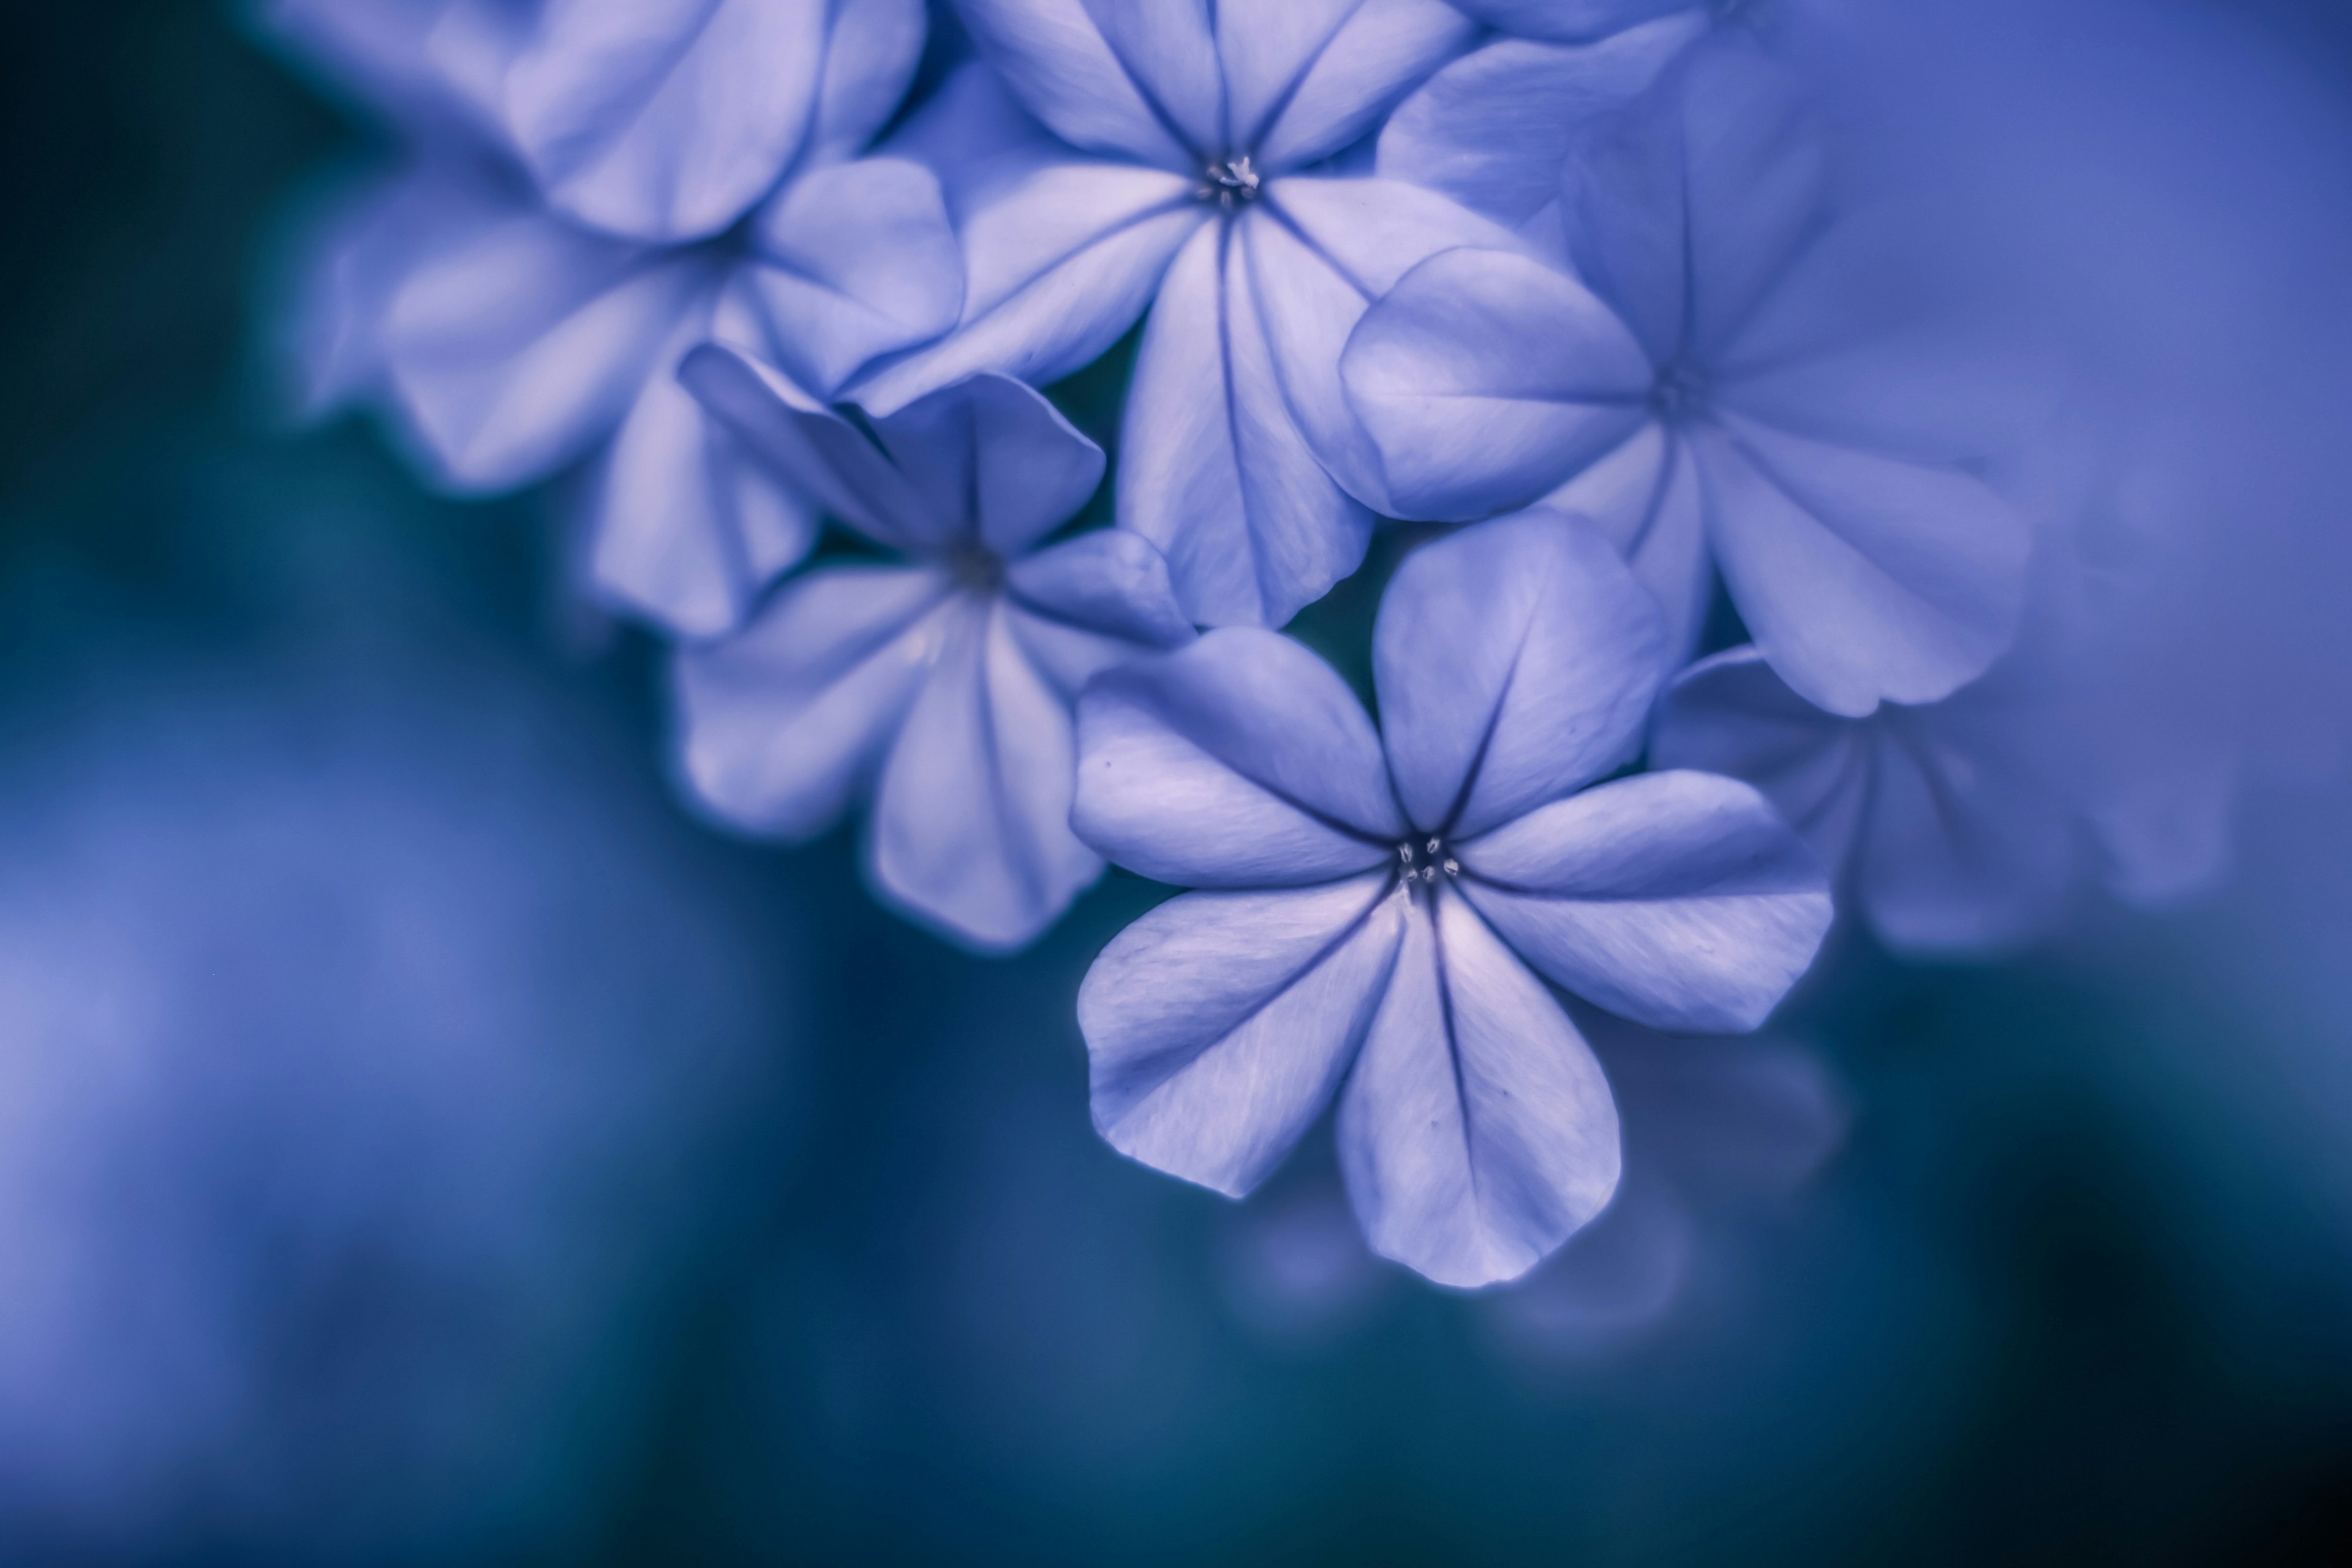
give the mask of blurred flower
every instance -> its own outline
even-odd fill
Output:
[[[714,345],[689,356],[682,378],[743,440],[868,540],[909,559],[908,565],[829,565],[791,583],[737,637],[682,650],[677,664],[685,774],[719,816],[749,830],[799,839],[824,830],[866,787],[876,794],[869,844],[872,879],[892,900],[982,948],[1014,949],[1033,942],[1101,871],[1101,862],[1069,831],[1073,756],[1070,701],[1086,679],[1126,658],[1192,640],[1159,553],[1139,535],[1103,529],[1039,550],[1037,542],[1074,514],[1099,486],[1105,458],[1032,389],[1001,375],[976,374],[876,420],[819,405],[770,369]]]
[[[1597,519],[1667,607],[1678,652],[1689,647],[1717,570],[1760,650],[1791,686],[1822,708],[1858,716],[1882,700],[1933,701],[1981,673],[2011,641],[2022,599],[2031,533],[2018,513],[1961,464],[2015,416],[2016,388],[1951,347],[1945,322],[1917,322],[1881,224],[1828,212],[1822,147],[1792,85],[1748,45],[1699,48],[1651,93],[1580,138],[1561,185],[1562,256],[1578,276],[1513,252],[1463,247],[1423,262],[1361,319],[1342,362],[1349,397],[1377,446],[1400,515],[1465,521],[1537,502]]]
[[[378,655],[363,679],[308,679],[291,691],[182,677],[159,697],[109,685],[8,748],[0,847],[12,869],[0,897],[0,1242],[8,1260],[8,1309],[0,1314],[0,1515],[12,1560],[505,1560],[586,1532],[647,1371],[635,1339],[669,1297],[671,1269],[706,1237],[712,1176],[731,1116],[772,1110],[770,1035],[792,960],[748,937],[644,795],[612,786],[609,757],[545,701],[492,671],[391,669]]]
[[[409,166],[348,205],[322,237],[295,348],[320,408],[358,395],[388,401],[424,461],[454,489],[494,492],[541,479],[592,454],[598,459],[586,504],[587,568],[598,594],[685,635],[711,636],[736,624],[758,590],[807,552],[816,531],[811,505],[710,427],[672,372],[698,343],[726,341],[786,369],[818,395],[829,395],[872,359],[945,331],[961,308],[961,265],[935,178],[906,160],[856,156],[903,99],[924,39],[922,11],[909,0],[793,4],[524,5],[455,0],[398,11],[406,26],[358,27],[387,8],[364,6],[334,25],[307,3],[282,7],[275,18],[296,40],[387,67],[368,83],[415,148]]]
[[[1436,195],[1397,182],[1305,173],[1368,137],[1397,99],[1474,37],[1469,20],[1439,0],[1307,0],[1202,9],[1140,1],[959,0],[985,63],[950,88],[907,143],[939,166],[963,235],[969,286],[956,332],[870,377],[855,390],[861,404],[885,411],[975,369],[999,370],[1044,384],[1096,359],[1150,308],[1120,439],[1119,519],[1164,550],[1187,614],[1201,624],[1282,624],[1360,564],[1376,510],[1392,510],[1339,386],[1339,351],[1367,304],[1423,258],[1460,245],[1510,246],[1501,227]]]
[[[1375,663],[1386,744],[1329,667],[1277,634],[1234,628],[1098,679],[1081,700],[1077,830],[1106,856],[1147,876],[1196,889],[1133,925],[1097,959],[1079,994],[1099,1130],[1130,1157],[1235,1196],[1262,1181],[1347,1079],[1338,1131],[1350,1192],[1374,1248],[1445,1284],[1475,1287],[1523,1274],[1606,1205],[1619,1177],[1618,1118],[1600,1070],[1572,1024],[1526,963],[1570,992],[1660,1028],[1734,1032],[1756,1027],[1810,962],[1831,917],[1821,872],[1759,795],[1729,781],[1685,772],[1626,778],[1576,795],[1633,751],[1664,671],[1664,633],[1654,605],[1595,532],[1523,519],[1463,533],[1410,556],[1387,592],[1376,632]]]

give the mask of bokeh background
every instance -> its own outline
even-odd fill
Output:
[[[1972,106],[1990,133],[1953,167],[2096,279],[2120,325],[2193,321],[2184,362],[2229,366],[2179,417],[2264,454],[2245,551],[2298,563],[2247,592],[2292,637],[2263,739],[2293,760],[2251,794],[2228,889],[2164,916],[2089,909],[2065,939],[1994,963],[1906,964],[1852,932],[1763,1041],[1738,1049],[1609,1037],[1638,1177],[1613,1215],[1526,1290],[1473,1299],[1437,1291],[1361,1255],[1318,1142],[1244,1206],[1128,1165],[1093,1137],[1071,997],[1095,951],[1160,891],[1115,876],[1022,959],[974,960],[879,912],[859,890],[850,835],[790,852],[730,839],[690,819],[668,788],[657,650],[572,604],[544,497],[463,505],[426,495],[363,423],[295,431],[272,396],[268,333],[302,218],[371,154],[366,133],[219,6],[184,0],[17,7],[0,65],[0,1559],[12,1563],[2325,1563],[2352,1560],[2352,823],[2327,752],[2345,726],[2324,613],[2352,440],[2332,344],[2352,333],[2352,22],[2332,0],[1987,4],[1898,97]],[[1096,372],[1056,393],[1107,443],[1118,376]],[[1379,565],[1305,628],[1338,654]]]

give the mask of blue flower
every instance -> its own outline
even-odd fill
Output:
[[[1794,689],[1822,709],[1859,716],[1885,700],[1917,704],[1940,699],[1983,672],[2012,638],[2023,599],[2031,529],[1969,466],[2019,401],[2018,389],[1956,351],[1941,321],[1912,321],[1906,276],[1892,263],[1891,227],[1828,213],[1822,143],[1796,93],[1753,47],[1728,43],[1697,47],[1654,91],[1580,133],[1551,216],[1560,266],[1468,247],[1423,262],[1361,320],[1346,350],[1342,374],[1402,515],[1461,521],[1549,501],[1600,521],[1666,606],[1685,648],[1718,571],[1763,656]]]
[[[814,508],[713,429],[672,372],[688,350],[716,339],[757,353],[827,395],[875,358],[945,331],[961,309],[961,263],[935,177],[903,159],[855,156],[902,100],[924,37],[921,7],[895,0],[823,5],[511,5],[461,2],[400,11],[405,31],[366,5],[341,17],[335,33],[299,5],[279,18],[311,46],[373,68],[346,70],[393,110],[419,151],[413,166],[358,203],[324,242],[299,349],[320,407],[357,395],[386,401],[425,463],[451,489],[487,493],[534,482],[591,456],[596,462],[584,500],[587,569],[600,595],[688,635],[712,636],[737,623],[759,588],[805,554],[816,533]]]
[[[951,85],[908,143],[933,149],[964,239],[969,284],[959,330],[856,387],[860,402],[884,410],[973,370],[998,370],[1041,384],[1097,358],[1150,308],[1129,396],[1118,476],[1118,519],[1164,550],[1186,610],[1202,624],[1281,624],[1360,563],[1376,512],[1393,510],[1338,380],[1340,347],[1367,304],[1427,256],[1465,244],[1510,247],[1508,232],[1444,198],[1401,183],[1306,172],[1367,138],[1397,99],[1475,37],[1469,19],[1438,0],[1301,0],[1210,7],[1157,0],[959,0],[959,11],[1016,107],[1003,103],[985,68]]]
[[[1472,1287],[1517,1277],[1558,1247],[1608,1202],[1619,1177],[1618,1121],[1608,1086],[1579,1033],[1535,973],[1609,1010],[1656,1027],[1718,1033],[1755,1028],[1810,962],[1832,916],[1825,881],[1809,852],[1752,788],[1687,771],[1635,776],[1585,789],[1633,753],[1665,669],[1665,631],[1654,605],[1598,533],[1580,526],[1517,519],[1463,532],[1410,556],[1386,594],[1374,637],[1384,740],[1336,674],[1295,642],[1253,627],[1213,631],[1187,649],[1098,677],[1080,700],[1076,830],[1105,856],[1146,876],[1195,889],[1146,916],[1104,951],[1079,995],[1098,1130],[1130,1157],[1234,1196],[1254,1188],[1345,1083],[1339,1124],[1343,1169],[1374,1248],[1444,1283]]]
[[[1008,951],[1034,940],[1101,871],[1101,861],[1071,834],[1072,697],[1089,677],[1135,654],[1180,647],[1194,636],[1173,598],[1164,561],[1145,539],[1118,530],[1095,531],[1040,550],[1037,542],[1077,510],[1100,485],[1104,455],[1026,385],[995,374],[977,374],[876,419],[845,417],[757,362],[714,344],[689,355],[680,377],[738,436],[866,538],[907,558],[907,564],[824,566],[791,582],[737,635],[677,655],[685,776],[710,808],[734,826],[790,839],[819,833],[869,789],[868,874],[885,898],[975,947]]]

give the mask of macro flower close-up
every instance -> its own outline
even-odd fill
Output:
[[[0,187],[23,220],[0,275],[0,1564],[1061,1564],[1817,1567],[2116,1562],[2166,1568],[2352,1562],[2352,17],[2287,0],[129,0],[27,10],[1,64]]]

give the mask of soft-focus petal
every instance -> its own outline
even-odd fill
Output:
[[[696,794],[717,816],[747,830],[795,839],[821,832],[840,816],[877,767],[931,666],[942,653],[956,607],[949,580],[928,570],[857,567],[816,571],[788,585],[743,633],[724,642],[680,651],[676,672],[682,731],[682,771]]]
[[[1843,867],[1860,821],[1870,776],[1870,743],[1862,725],[1819,710],[1790,689],[1754,647],[1744,647],[1714,656],[1679,675],[1662,700],[1649,755],[1653,767],[1718,773],[1745,781],[1761,791],[1833,875]]]
[[[1475,30],[1460,12],[1442,0],[1282,0],[1276,4],[1221,6],[1217,11],[1217,43],[1228,92],[1229,144],[1252,155],[1262,171],[1293,168],[1328,156],[1362,137],[1401,96],[1469,41]]]
[[[392,298],[383,329],[384,362],[405,419],[451,484],[476,489],[504,489],[540,479],[580,456],[624,416],[679,321],[700,307],[715,279],[708,265],[695,258],[663,260],[533,213],[520,211],[437,253],[411,273]]]
[[[1453,0],[1462,11],[1501,31],[1529,37],[1577,42],[1594,40],[1694,5],[1694,0]]]
[[[1068,162],[1069,149],[1013,98],[999,75],[975,59],[954,70],[877,150],[882,154],[911,159],[932,170],[940,181],[950,214],[959,226],[1040,168]]]
[[[1379,738],[1355,696],[1322,659],[1286,637],[1253,628],[1228,628],[1206,635],[1185,649],[1110,671],[1089,685],[1078,703],[1079,773],[1073,825],[1086,841],[1112,861],[1155,879],[1192,887],[1268,887],[1324,881],[1372,868],[1391,858],[1405,830],[1390,794]]]
[[[1874,929],[1894,949],[1929,952],[1984,951],[2019,942],[2043,931],[2064,914],[2071,886],[2081,868],[2075,828],[2064,806],[1994,753],[1957,745],[1936,732],[1928,714],[1882,715],[1876,720],[1870,795],[1854,859],[1855,892]]]
[[[914,489],[930,516],[960,520],[964,533],[1003,556],[1016,556],[1079,510],[1100,485],[1106,459],[1101,448],[1076,429],[1041,393],[1004,374],[977,374],[943,388],[873,422],[872,429],[890,460]],[[901,524],[911,538],[924,530],[911,518]]]
[[[1422,547],[1400,566],[1383,599],[1374,632],[1374,664],[1391,774],[1407,815],[1423,832],[1471,837],[1579,787],[1624,761],[1637,746],[1653,699],[1668,671],[1664,625],[1654,603],[1604,540],[1588,525],[1537,514],[1483,524]]]
[[[1260,203],[1239,225],[1249,278],[1284,397],[1313,451],[1341,486],[1373,510],[1394,514],[1397,504],[1388,490],[1379,454],[1350,406],[1340,377],[1341,358],[1350,335],[1372,302],[1393,289],[1403,276],[1433,255],[1464,246],[1512,248],[1517,242],[1501,226],[1433,193],[1390,179],[1291,177],[1269,184]]]
[[[1220,77],[1207,16],[1196,4],[1146,0],[956,0],[959,14],[982,52],[1028,109],[1066,141],[1088,151],[1127,156],[1171,169],[1196,172],[1222,140]]]
[[[656,364],[601,461],[590,496],[589,572],[601,595],[684,637],[707,638],[734,627],[758,590],[806,554],[814,541],[818,521],[813,507],[706,411],[669,368],[712,326],[698,316]]]
[[[1066,700],[1031,665],[994,605],[967,597],[950,613],[949,646],[933,664],[891,750],[878,789],[869,835],[869,858],[877,886],[894,901],[982,950],[1010,951],[1034,941],[1101,871],[1101,861],[1073,836],[1068,826],[1074,763],[1071,721]]]
[[[751,269],[771,322],[781,365],[804,385],[830,393],[877,356],[928,342],[954,326],[962,304],[962,258],[935,177],[919,164],[898,159],[873,158],[817,171],[793,181],[760,212],[755,230],[760,265]]]
[[[882,413],[977,371],[995,370],[1040,385],[1095,360],[1123,334],[1148,305],[1171,257],[1206,216],[1192,193],[1196,178],[1107,163],[1058,163],[1039,170],[962,221],[966,280],[962,318],[950,337],[883,367],[850,390],[856,402]]]
[[[1399,106],[1381,131],[1377,165],[1381,175],[1421,184],[1515,227],[1559,197],[1561,171],[1577,136],[1595,115],[1621,108],[1652,85],[1668,62],[1704,29],[1704,17],[1692,8],[1590,44],[1570,46],[1516,38],[1497,40],[1446,66]]]
[[[1348,342],[1340,365],[1348,400],[1379,453],[1386,489],[1402,517],[1466,521],[1529,504],[1624,439],[1643,419],[1653,369],[1640,347],[1611,312],[1577,282],[1522,255],[1465,248],[1438,255],[1416,268],[1365,314]]]
[[[1351,1199],[1373,1249],[1443,1284],[1471,1289],[1516,1278],[1532,1268],[1603,1208],[1615,1190],[1620,1170],[1618,1115],[1601,1068],[1556,1000],[1459,898],[1439,891],[1433,908],[1414,910],[1390,981],[1342,1099],[1338,1142]]]
[[[1914,704],[1937,700],[1982,673],[2013,639],[2022,608],[2032,540],[2028,524],[1981,481],[1958,469],[1923,467],[1812,441],[1727,416],[1719,427],[1696,438],[1709,513],[1709,535],[1721,572],[1759,648],[1795,690],[1821,707],[1847,715],[1867,714],[1881,700]]]
[[[919,65],[927,38],[929,19],[924,0],[849,0],[833,5],[808,144],[800,163],[803,168],[856,154],[887,123],[899,108]]]
[[[1654,595],[1667,618],[1667,645],[1676,661],[1689,658],[1703,629],[1716,583],[1704,527],[1704,498],[1697,468],[1686,438],[1674,427],[1654,421],[1529,510],[1587,518],[1602,531]]]
[[[1458,848],[1464,895],[1528,963],[1572,994],[1650,1027],[1697,1033],[1741,1033],[1758,1027],[1811,963],[1833,914],[1829,885],[1818,861],[1763,796],[1745,784],[1706,773],[1664,771],[1621,780],[1535,811]]]
[[[1147,540],[1124,529],[1107,529],[1087,532],[1018,561],[1008,569],[1007,596],[1028,612],[1095,634],[1120,638],[1145,647],[1171,649],[1193,640],[1193,626],[1181,613],[1163,557]]]
[[[1254,215],[1245,222],[1206,225],[1196,232],[1162,279],[1139,353],[1126,410],[1118,488],[1120,522],[1155,542],[1166,554],[1181,596],[1193,620],[1213,625],[1281,625],[1360,564],[1370,534],[1372,515],[1335,483],[1312,451],[1282,395],[1244,250],[1266,225]]]
[[[1124,931],[1097,959],[1078,994],[1078,1018],[1089,1048],[1094,1122],[1106,1140],[1133,1159],[1232,1196],[1244,1195],[1273,1169],[1327,1103],[1352,1059],[1382,992],[1402,935],[1403,904],[1383,871],[1305,890],[1191,893],[1162,905]]]
[[[591,225],[642,238],[671,242],[713,235],[728,227],[767,193],[802,148],[824,57],[825,0],[636,0],[624,6],[606,0],[548,0],[530,44],[511,67],[504,84],[508,120],[516,144],[554,205]]]

